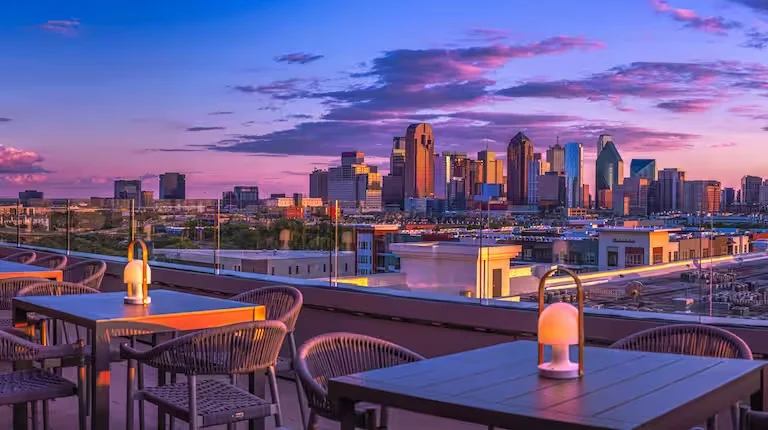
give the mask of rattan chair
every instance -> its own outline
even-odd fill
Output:
[[[279,321],[254,321],[198,331],[174,339],[143,352],[138,351],[126,344],[121,346],[122,357],[128,361],[128,389],[126,429],[133,430],[133,400],[147,401],[156,405],[162,413],[186,421],[192,430],[215,425],[229,424],[274,416],[275,428],[282,425],[280,405],[274,366],[287,331],[285,324]],[[134,393],[134,361],[156,368],[158,372],[186,375],[186,381],[153,387],[142,387],[143,381],[139,378],[139,390]],[[265,371],[268,375],[272,403],[234,385],[235,375],[248,374]],[[230,375],[233,383],[216,379],[197,379],[204,375]]]
[[[22,277],[20,278],[11,278],[0,280],[0,312],[2,316],[0,318],[0,329],[5,330],[11,329],[13,326],[13,320],[10,314],[12,306],[12,299],[22,290],[26,287],[47,281],[45,279],[34,277]],[[15,334],[20,334],[18,333],[11,332]]]
[[[67,266],[68,259],[65,255],[53,254],[40,258],[36,259],[32,264],[36,266],[43,267],[47,268],[51,270],[62,270]]]
[[[317,429],[317,416],[336,421],[340,421],[338,408],[328,397],[327,385],[329,380],[333,378],[370,370],[390,367],[423,360],[422,356],[393,343],[364,335],[348,333],[328,333],[311,339],[300,347],[296,365],[297,373],[303,384],[311,411],[307,429]],[[363,404],[357,406],[356,428],[370,429],[387,429],[387,409],[382,407],[377,421],[377,407]]]
[[[7,333],[0,331],[0,361],[5,362],[32,361],[47,361],[51,359],[60,359],[65,357],[76,358],[79,362],[77,374],[78,378],[77,385],[46,369],[32,368],[5,373],[0,373],[0,405],[32,404],[32,428],[37,430],[37,402],[43,402],[43,429],[48,430],[48,406],[47,401],[59,398],[78,396],[79,430],[86,430],[86,405],[83,393],[85,385],[85,361],[83,357],[83,341],[74,344],[55,346],[45,346],[27,341]]]
[[[30,264],[34,262],[37,258],[37,254],[31,250],[27,252],[21,252],[10,255],[2,258],[3,261],[7,261],[12,262],[24,264]]]
[[[303,303],[303,296],[298,289],[289,286],[275,285],[254,289],[233,297],[232,300],[256,304],[264,305],[266,309],[266,319],[282,321],[287,326],[287,339],[290,357],[286,359],[279,358],[276,368],[278,372],[293,372],[296,386],[300,412],[303,427],[307,426],[306,413],[306,402],[300,379],[295,376],[295,363],[297,352],[295,337],[295,328]]]
[[[741,338],[726,330],[711,325],[693,324],[675,324],[644,330],[624,338],[614,343],[610,348],[638,351],[677,354],[709,357],[743,359],[752,360],[753,356],[749,347]],[[732,429],[738,428],[739,405],[732,405],[731,412]],[[708,427],[714,426],[717,417],[708,419]]]
[[[63,272],[63,280],[66,282],[81,284],[100,291],[102,281],[107,267],[105,262],[98,260],[86,260],[66,267]]]

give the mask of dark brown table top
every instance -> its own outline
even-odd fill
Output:
[[[427,414],[505,428],[592,428],[615,429],[658,428],[687,428],[705,421],[706,415],[720,411],[760,390],[763,370],[768,362],[649,353],[589,347],[585,351],[585,374],[582,379],[556,380],[539,377],[537,367],[537,343],[533,341],[517,341],[385,369],[371,371],[334,379],[329,382],[329,395],[336,400],[343,398],[380,404]],[[572,359],[577,355],[572,349]]]
[[[150,290],[151,303],[145,306],[124,304],[125,292],[77,295],[17,297],[13,299],[13,306],[28,312],[38,312],[54,318],[61,319],[82,325],[87,327],[97,322],[108,322],[135,321],[150,318],[183,314],[200,314],[201,318],[214,313],[260,307],[260,305],[167,290]]]

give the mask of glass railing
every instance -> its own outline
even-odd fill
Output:
[[[708,321],[712,318],[767,319],[768,291],[763,285],[768,256],[750,243],[755,229],[720,229],[702,216],[671,234],[670,238],[640,251],[646,234],[637,226],[605,243],[597,239],[598,232],[566,233],[564,228],[531,229],[529,219],[517,219],[503,212],[469,211],[456,215],[409,215],[401,213],[368,213],[348,202],[338,202],[343,212],[337,218],[329,207],[263,206],[233,209],[216,200],[155,201],[147,208],[126,202],[105,204],[73,203],[56,206],[24,207],[3,214],[0,239],[8,245],[119,257],[124,257],[131,239],[143,239],[149,247],[151,265],[179,265],[200,271],[236,276],[255,275],[317,281],[322,285],[365,287],[385,294],[393,293],[498,306],[531,306],[536,304],[539,278],[545,269],[559,265],[578,272],[584,284],[589,311],[608,314],[641,313],[657,317]],[[568,277],[555,276],[548,281],[545,302],[574,301],[576,292]],[[555,226],[555,220],[542,219],[536,222]]]

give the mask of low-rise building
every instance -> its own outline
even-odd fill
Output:
[[[676,245],[670,242],[670,232],[676,231],[668,229],[611,227],[598,228],[599,242],[598,267],[602,271],[649,265],[668,263],[678,250]]]

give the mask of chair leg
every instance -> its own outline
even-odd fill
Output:
[[[86,396],[84,395],[84,391],[86,388],[86,370],[85,366],[81,366],[77,368],[78,378],[78,406],[79,428],[81,430],[86,430],[87,422],[87,411],[89,407],[86,401]]]
[[[175,417],[171,415],[169,419],[169,429],[173,430],[175,426]],[[171,373],[170,380],[171,384],[175,384],[177,381],[177,374],[173,373]]]
[[[739,408],[740,408],[739,403],[737,403],[733,405],[732,404],[730,413],[731,417],[732,429],[739,429],[739,413],[740,415]]]
[[[377,430],[377,410],[372,408],[367,410],[365,416],[366,414],[365,422],[366,426],[366,430]]]
[[[49,402],[47,401],[43,401],[42,404],[43,426],[43,430],[49,430],[50,421],[49,420]]]
[[[297,350],[294,333],[292,331],[288,336],[291,364],[291,368],[294,374],[294,379],[297,391],[297,395],[302,425],[302,427],[307,427],[307,420],[306,413],[307,403],[301,381],[295,369],[295,362],[297,355]]]
[[[380,414],[379,421],[379,425],[378,429],[380,430],[384,430],[388,429],[389,413],[389,412],[388,408],[382,406],[380,409],[379,416]]]
[[[141,362],[137,362],[138,391],[144,390],[144,381],[143,366]],[[145,430],[144,411],[144,401],[140,398],[138,402],[139,415],[140,417],[139,424],[140,430]]]
[[[268,379],[272,401],[272,402],[276,407],[276,412],[274,415],[275,427],[281,427],[282,425],[281,409],[275,369],[274,366],[271,366],[267,369]]]
[[[134,411],[133,388],[135,376],[135,371],[133,361],[129,359],[126,364],[127,368],[126,391],[126,430],[133,430]]]
[[[318,430],[318,421],[317,416],[315,412],[311,410],[308,419],[306,430]]]
[[[189,430],[198,430],[197,400],[196,385],[196,376],[191,375],[187,377],[188,387],[189,392],[188,396],[189,402],[188,408],[190,421],[189,424]]]
[[[38,402],[37,401],[33,401],[32,403],[31,401],[31,416],[32,430],[39,430],[38,424],[37,413],[37,406]]]

